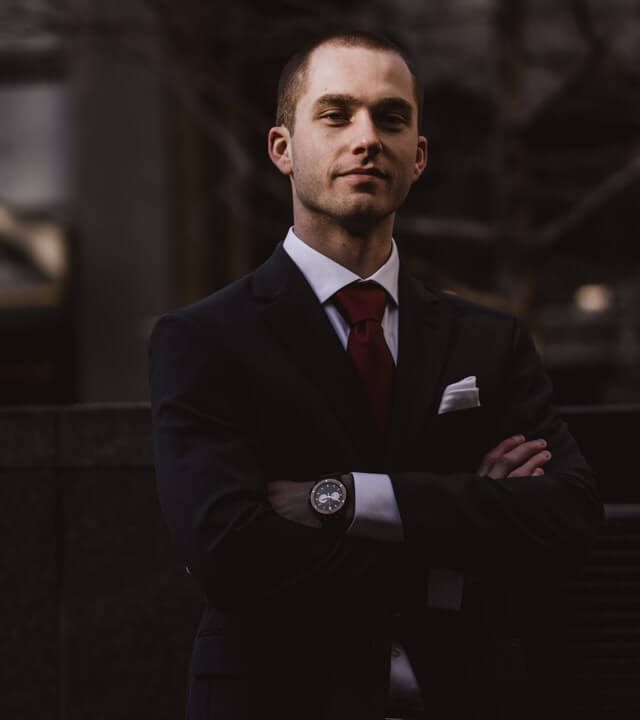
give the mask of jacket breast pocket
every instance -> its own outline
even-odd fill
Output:
[[[425,443],[429,450],[429,468],[436,472],[476,472],[483,456],[492,447],[491,443],[495,435],[495,423],[490,412],[483,405],[449,412],[434,416],[427,425],[425,433]]]

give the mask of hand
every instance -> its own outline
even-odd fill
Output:
[[[544,439],[527,441],[523,435],[519,435],[506,439],[485,455],[477,472],[482,476],[487,476],[497,480],[509,477],[540,476],[544,474],[543,466],[551,459],[551,453],[545,449],[547,444]]]
[[[267,484],[267,493],[269,502],[276,513],[290,520],[310,527],[321,528],[323,524],[309,502],[309,494],[315,482],[274,481]],[[354,498],[355,494],[354,481],[351,472],[340,476],[347,489],[347,501],[344,508],[345,528],[352,522],[355,506]]]
[[[269,502],[276,513],[287,519],[310,527],[321,528],[322,524],[309,502],[309,493],[315,482],[272,481],[267,484],[267,492]]]

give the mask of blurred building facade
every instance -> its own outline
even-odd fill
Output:
[[[527,319],[563,404],[640,401],[640,247],[638,243],[640,187],[640,20],[634,0],[553,2],[516,0],[403,0],[354,3],[347,12],[338,2],[270,3],[267,13],[256,0],[224,7],[201,0],[176,2],[9,1],[0,14],[0,245],[0,404],[147,399],[147,335],[158,314],[198,299],[256,267],[286,233],[290,217],[289,188],[266,157],[266,134],[273,117],[278,68],[303,40],[344,24],[389,34],[414,54],[425,88],[425,131],[430,141],[430,165],[399,218],[396,236],[411,270],[434,285],[517,313]]]

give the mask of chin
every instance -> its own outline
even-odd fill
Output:
[[[350,200],[341,205],[338,213],[345,217],[358,217],[376,219],[385,218],[392,210],[389,208],[367,194],[361,197],[350,198]]]
[[[390,212],[382,212],[378,209],[374,210],[369,208],[361,208],[344,214],[340,216],[340,221],[343,226],[352,232],[357,233],[369,230],[373,226],[380,222],[390,214]]]

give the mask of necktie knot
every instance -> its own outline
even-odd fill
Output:
[[[371,320],[380,323],[384,314],[386,303],[386,290],[376,283],[367,281],[351,283],[334,294],[333,298],[337,308],[351,327],[366,320]]]

